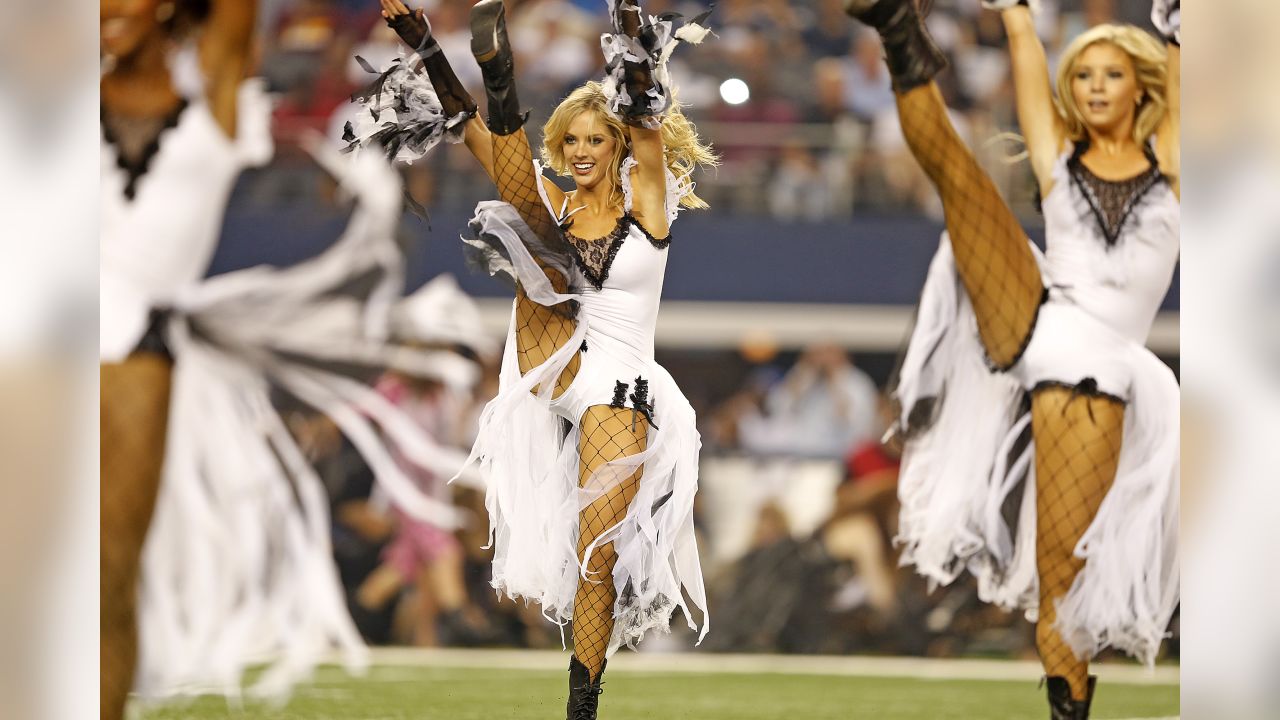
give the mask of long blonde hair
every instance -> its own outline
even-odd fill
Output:
[[[625,125],[608,111],[606,94],[601,83],[591,81],[571,92],[556,108],[543,127],[543,142],[540,152],[544,164],[561,176],[570,176],[567,160],[564,155],[562,142],[572,121],[582,112],[595,112],[618,148],[610,162],[607,176],[615,180],[612,200],[620,205],[623,201],[619,180],[622,161],[630,152],[629,133]],[[691,172],[698,167],[712,167],[718,165],[719,160],[710,147],[701,141],[693,124],[681,111],[678,104],[674,103],[672,108],[662,121],[661,131],[666,165],[682,186],[692,187]],[[680,205],[687,208],[707,208],[708,204],[691,191],[681,196]]]
[[[1133,138],[1140,145],[1145,145],[1164,119],[1168,111],[1166,84],[1168,58],[1166,50],[1152,35],[1132,25],[1102,24],[1089,29],[1073,40],[1061,56],[1056,81],[1056,106],[1070,140],[1078,142],[1088,139],[1088,128],[1072,90],[1072,80],[1076,64],[1080,56],[1087,48],[1100,43],[1111,44],[1129,56],[1134,66],[1136,82],[1142,92],[1142,98],[1134,118]]]

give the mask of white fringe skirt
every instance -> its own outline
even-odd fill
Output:
[[[680,608],[691,629],[700,630],[699,642],[708,630],[706,600],[693,522],[700,442],[694,411],[669,374],[655,362],[645,369],[656,405],[645,451],[609,462],[580,488],[577,417],[570,417],[550,397],[559,375],[580,348],[591,320],[582,312],[573,337],[541,365],[521,375],[516,359],[514,315],[504,354],[499,393],[484,409],[471,457],[484,480],[494,556],[492,586],[505,596],[540,603],[544,616],[562,626],[572,618],[575,593],[580,580],[599,582],[587,572],[589,556],[601,545],[612,542],[618,557],[612,576],[617,593],[609,655],[623,644],[634,647],[650,629],[667,633],[674,608]],[[489,272],[517,278],[529,298],[547,306],[581,297],[577,292],[556,293],[528,250],[533,247],[543,261],[568,273],[567,260],[537,239],[509,204],[493,201],[481,203],[465,240],[484,256],[479,263]],[[641,485],[624,518],[595,539],[581,560],[576,553],[580,512],[643,466]]]

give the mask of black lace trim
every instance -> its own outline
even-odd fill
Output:
[[[1008,363],[1003,365],[996,363],[984,349],[984,360],[990,372],[1005,372],[1016,366],[1026,351],[1033,337],[1038,321],[1040,310],[1045,303],[1049,300],[1050,292],[1048,288],[1043,288],[1041,298],[1029,327],[1018,349]]]
[[[671,236],[669,231],[667,237],[659,239],[655,237],[644,228],[645,227],[628,212],[625,217],[629,218],[631,223],[650,243],[654,247],[660,250],[664,250],[668,248],[671,242]]]
[[[149,169],[151,163],[160,150],[162,137],[166,131],[176,127],[182,114],[190,103],[183,97],[177,105],[165,118],[163,123],[152,139],[144,147],[139,157],[133,160],[128,158],[119,144],[118,139],[110,128],[106,118],[107,115],[105,105],[100,110],[100,121],[104,141],[113,146],[116,151],[116,165],[126,173],[127,179],[124,191],[125,197],[131,201],[135,199],[139,180]]]
[[[581,238],[571,233],[572,220],[566,221],[561,227],[576,263],[586,278],[597,290],[601,290],[608,277],[613,262],[631,228],[635,227],[656,249],[664,250],[670,245],[671,237],[659,239],[654,237],[628,212],[619,217],[614,229],[603,237],[592,239]]]
[[[624,214],[618,220],[613,231],[603,237],[592,239],[581,238],[570,232],[571,220],[560,226],[571,249],[574,260],[588,281],[598,290],[602,289],[615,258],[629,230],[630,224],[629,215]]]
[[[1108,248],[1114,247],[1118,241],[1130,216],[1149,191],[1166,178],[1158,167],[1158,161],[1150,147],[1143,148],[1151,167],[1137,175],[1127,179],[1115,181],[1100,178],[1083,163],[1082,157],[1089,143],[1078,143],[1068,161],[1068,168],[1072,180],[1088,203]]]
[[[1127,406],[1127,401],[1120,397],[1106,392],[1099,389],[1096,379],[1092,377],[1086,377],[1078,383],[1074,384],[1061,381],[1051,380],[1039,381],[1032,389],[1032,394],[1047,389],[1063,389],[1071,391],[1072,397],[1081,396],[1104,399]]]

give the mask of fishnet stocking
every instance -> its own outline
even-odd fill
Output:
[[[589,580],[580,579],[574,602],[573,633],[574,654],[589,670],[593,679],[601,673],[614,626],[613,610],[618,595],[611,575],[618,556],[614,544],[610,542],[596,547],[593,551],[587,568]],[[587,489],[593,473],[610,461],[641,452],[646,448],[647,430],[646,420],[631,410],[599,405],[588,408],[581,419],[579,449],[581,486]],[[639,488],[643,469],[639,467],[580,512],[578,554],[580,560],[590,544],[605,531],[622,520]],[[607,488],[615,477],[607,472],[596,481]]]
[[[1088,662],[1079,658],[1054,628],[1057,601],[1065,595],[1085,562],[1072,553],[1090,524],[1114,479],[1123,436],[1124,404],[1112,398],[1082,394],[1069,388],[1051,387],[1035,391],[1032,402],[1032,422],[1036,453],[1037,531],[1037,563],[1040,591],[1039,619],[1036,628],[1037,646],[1047,675],[1065,677],[1074,699],[1083,700],[1087,693]]]
[[[981,339],[993,365],[1004,370],[1016,362],[1032,329],[1043,293],[1041,276],[1023,230],[994,185],[950,123],[943,100],[935,84],[931,82],[896,96],[901,126],[910,149],[940,194],[958,271],[974,309]]]
[[[521,129],[508,135],[492,134],[494,180],[501,199],[514,207],[522,219],[539,238],[550,239],[559,229],[541,199],[537,185],[541,181],[533,170],[533,157],[525,131]],[[576,327],[565,302],[549,308],[528,299],[522,288],[518,288],[516,310],[516,343],[519,369],[522,374],[542,364],[571,338]],[[559,378],[552,396],[557,397],[571,384],[580,364],[580,357],[575,354]],[[557,293],[567,291],[567,280],[561,273],[538,261]]]
[[[170,391],[171,365],[168,359],[153,353],[136,353],[120,364],[103,364],[100,369],[100,499],[100,645],[101,719],[118,720],[122,717],[135,670],[137,650],[136,596],[142,550],[158,491],[163,460]]]

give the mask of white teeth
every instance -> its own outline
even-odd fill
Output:
[[[583,171],[589,170],[594,167],[594,163],[575,163],[574,168],[578,170]]]

